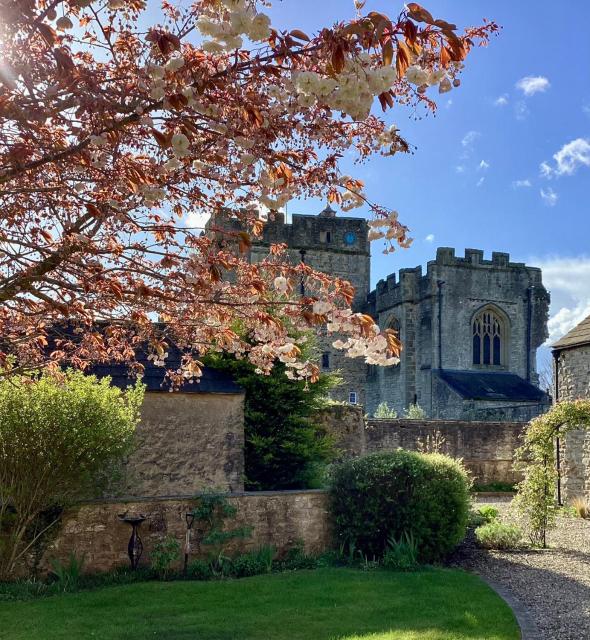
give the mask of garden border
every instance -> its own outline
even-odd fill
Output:
[[[519,627],[521,640],[539,640],[539,629],[528,611],[509,589],[490,579],[478,573],[473,572],[501,597],[511,609],[515,617]]]

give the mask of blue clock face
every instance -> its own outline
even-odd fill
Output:
[[[344,240],[347,245],[351,245],[355,243],[356,241],[356,235],[354,232],[350,231],[345,234],[344,239]]]

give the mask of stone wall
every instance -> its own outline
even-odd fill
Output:
[[[462,458],[466,467],[471,473],[474,481],[478,484],[487,484],[495,482],[512,483],[519,481],[520,477],[512,468],[514,451],[521,443],[520,437],[526,427],[525,423],[444,421],[440,420],[369,420],[366,429],[367,452],[390,450],[400,448],[411,450],[432,450],[436,441],[440,443],[439,452],[455,458]]]
[[[244,451],[244,394],[147,392],[141,410],[141,421],[136,433],[137,447],[126,465],[124,495],[142,496],[191,495],[212,487],[224,491],[243,491]]]
[[[584,495],[590,499],[590,432],[583,430],[570,431],[560,442],[561,463],[560,468],[561,476],[562,498],[566,501],[576,497]],[[556,362],[556,379],[558,383],[556,398],[560,401],[581,398],[590,398],[590,345],[581,345],[559,351]]]
[[[139,532],[144,546],[141,564],[149,564],[151,551],[155,542],[166,536],[173,536],[184,546],[186,527],[185,514],[195,506],[195,498],[183,497],[124,500],[87,503],[71,509],[64,514],[59,532],[46,549],[38,566],[41,572],[47,571],[53,558],[66,562],[70,553],[85,557],[84,570],[88,572],[108,571],[120,566],[128,566],[127,546],[131,530],[130,526],[119,520],[119,514],[134,513],[145,515],[147,520],[140,526]],[[236,517],[228,524],[231,528],[242,525],[253,527],[251,536],[242,540],[233,540],[228,552],[244,552],[258,548],[263,545],[273,545],[281,555],[301,541],[308,552],[318,553],[330,547],[331,535],[328,513],[328,495],[321,491],[287,491],[232,494],[227,498],[238,510]],[[199,532],[194,530],[191,558],[206,556],[206,547],[198,548]]]
[[[362,410],[357,407],[335,405],[320,414],[320,421],[336,440],[336,445],[340,452],[340,458],[352,457],[364,454],[401,448],[412,450],[431,448],[435,441],[441,441],[440,452],[456,458],[462,458],[477,484],[486,484],[494,482],[511,483],[518,481],[520,477],[512,468],[514,450],[521,445],[520,437],[527,425],[522,422],[489,422],[397,419],[393,420],[369,420],[365,423]]]

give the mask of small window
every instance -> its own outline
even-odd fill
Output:
[[[350,393],[349,391],[349,403],[352,404],[357,404],[357,394],[355,391],[351,391]]]
[[[329,231],[320,231],[319,238],[321,243],[331,243],[331,232]]]
[[[330,367],[330,353],[325,351],[322,355],[322,368],[325,369],[329,369]]]

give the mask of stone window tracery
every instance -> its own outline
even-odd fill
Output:
[[[492,309],[488,307],[477,314],[474,318],[472,324],[473,358],[473,364],[480,366],[500,366],[505,365],[506,339],[506,330],[505,323],[501,317]]]

